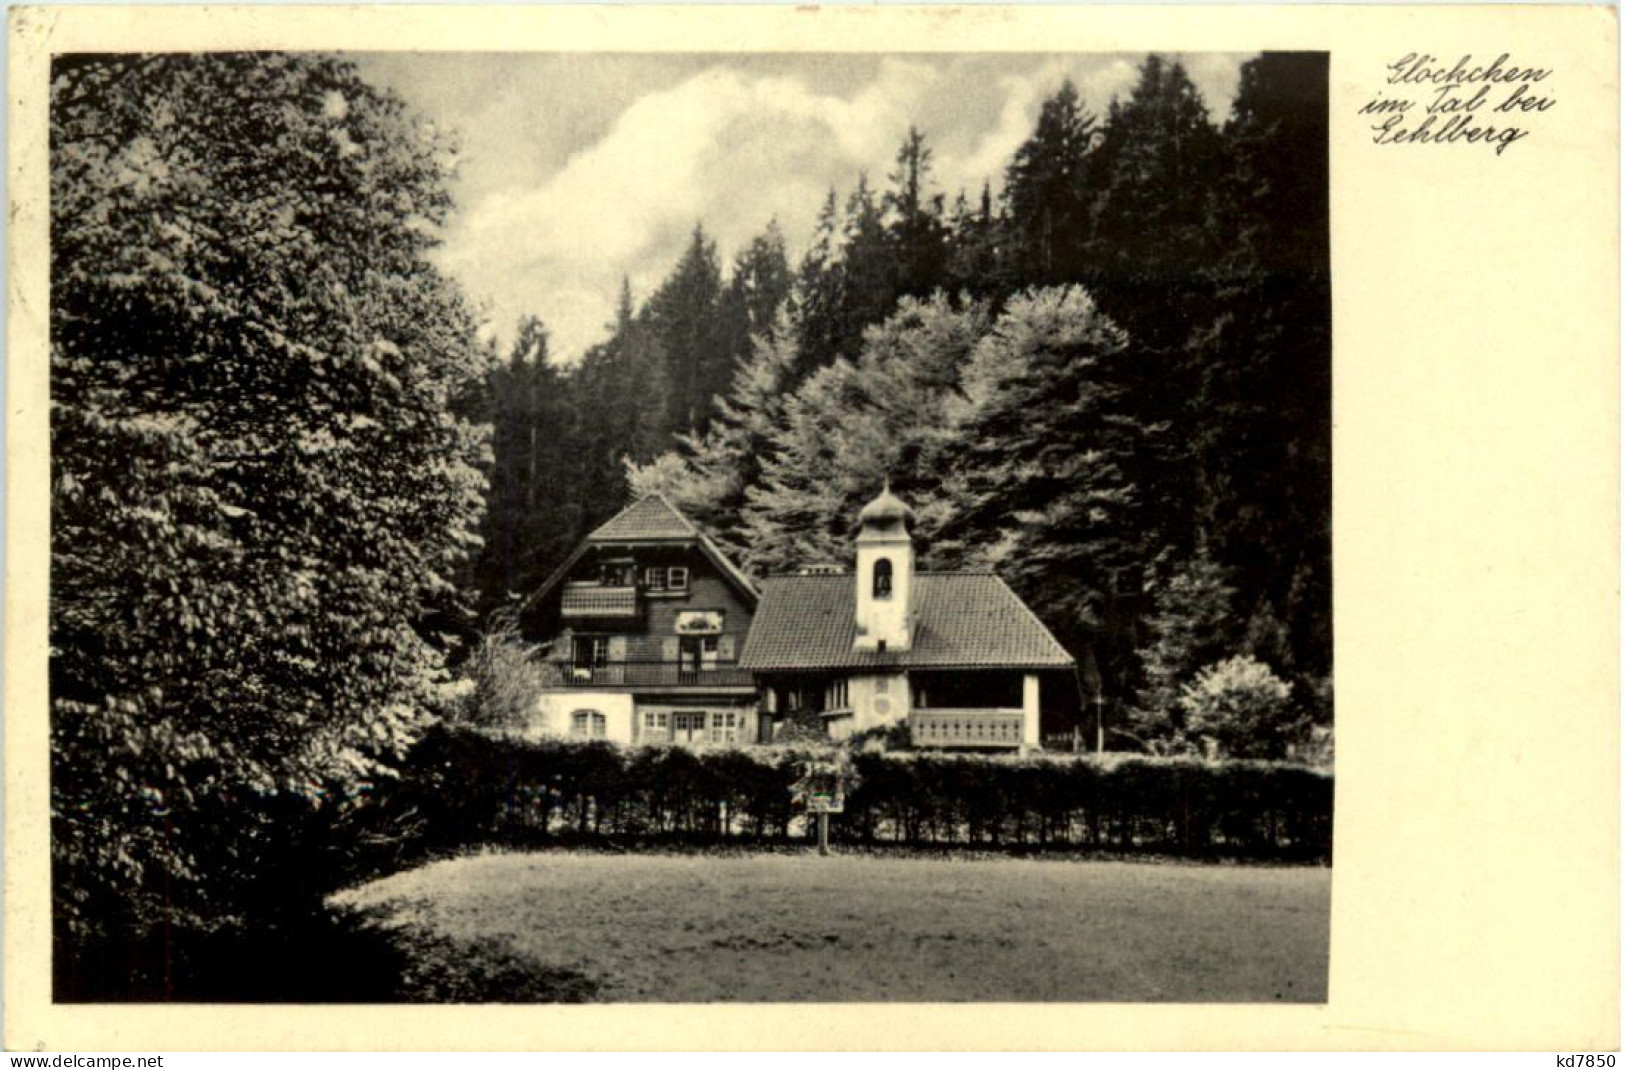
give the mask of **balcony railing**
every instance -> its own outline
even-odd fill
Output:
[[[912,744],[917,747],[952,748],[1018,748],[1022,745],[1023,714],[1020,710],[954,709],[914,710],[909,716]]]
[[[638,589],[632,586],[606,586],[599,584],[572,582],[566,584],[562,592],[561,613],[565,618],[582,619],[623,619],[636,617],[638,612]]]
[[[622,686],[637,687],[752,687],[754,682],[750,672],[738,668],[736,662],[716,662],[697,665],[692,662],[628,660],[591,664],[581,664],[565,661],[552,662],[556,685],[574,687]]]

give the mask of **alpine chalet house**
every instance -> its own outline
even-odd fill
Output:
[[[1025,750],[1039,746],[1041,686],[1075,687],[1075,661],[1007,584],[991,572],[917,572],[911,509],[887,488],[860,512],[853,573],[822,568],[765,580],[739,665],[753,674],[762,698],[758,738],[766,742],[787,719],[818,719],[837,740],[873,728],[904,724],[915,747]]]
[[[756,738],[757,693],[750,675],[739,667],[737,658],[759,599],[756,588],[711,539],[658,494],[639,499],[591,533],[571,557],[529,598],[524,616],[528,633],[549,638],[551,683],[542,694],[531,730],[537,734],[609,740],[622,743],[669,742],[687,744],[748,742]]]

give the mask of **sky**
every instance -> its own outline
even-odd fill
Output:
[[[458,205],[436,259],[480,304],[488,332],[505,345],[521,315],[538,314],[550,330],[552,357],[569,362],[605,336],[624,275],[640,304],[672,269],[698,222],[716,242],[724,264],[775,219],[786,236],[793,261],[807,245],[817,211],[832,186],[842,201],[862,171],[881,190],[910,124],[919,127],[932,151],[934,186],[951,200],[961,188],[973,199],[987,180],[997,193],[1003,166],[1034,128],[1042,102],[1070,76],[1088,108],[1103,117],[1110,100],[1131,90],[1140,56],[1121,54],[859,54],[373,53],[354,56],[366,78],[392,90],[461,143],[453,189]],[[1226,118],[1246,54],[1179,54],[1217,122]]]

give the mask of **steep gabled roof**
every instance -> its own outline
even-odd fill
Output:
[[[635,543],[693,543],[722,574],[736,586],[753,606],[759,598],[759,591],[751,578],[738,567],[711,538],[680,512],[661,494],[650,494],[635,501],[589,534],[575,550],[524,602],[525,607],[534,606],[550,593],[591,547]]]
[[[1071,668],[1075,661],[1003,580],[989,572],[924,573],[916,574],[914,636],[909,651],[855,651],[855,579],[850,575],[801,575],[770,578],[763,583],[761,599],[741,653],[740,668],[761,671],[788,671],[870,667],[949,668]]]
[[[600,526],[587,536],[587,542],[612,542],[675,539],[693,539],[700,535],[698,528],[685,517],[660,494],[650,494],[637,500]]]

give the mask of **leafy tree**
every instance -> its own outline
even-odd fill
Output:
[[[1190,742],[1179,702],[1181,691],[1201,666],[1216,662],[1238,645],[1234,590],[1225,569],[1204,552],[1200,552],[1151,583],[1151,607],[1144,624],[1146,641],[1141,652],[1143,681],[1130,717],[1129,731],[1147,748],[1178,751]]]
[[[1309,722],[1291,703],[1292,686],[1278,678],[1267,666],[1243,654],[1206,666],[1182,692],[1178,701],[1189,733],[1205,743],[1209,752],[1223,757],[1277,759],[1286,757],[1288,746],[1302,737]]]
[[[469,420],[487,366],[463,298],[426,260],[451,201],[446,190],[449,146],[344,61],[314,55],[59,56],[51,78],[52,605],[50,614],[53,849],[58,918],[77,936],[116,923],[218,924],[269,883],[297,815],[377,774],[415,736],[444,676],[430,625],[457,613],[452,582],[476,542],[486,431]]]
[[[451,710],[451,720],[488,729],[507,731],[523,730],[535,718],[537,700],[545,688],[560,683],[557,668],[545,661],[540,647],[524,640],[511,609],[497,611],[476,643],[461,671],[466,686]]]
[[[905,299],[891,318],[866,332],[864,348],[857,361],[840,360],[816,373],[784,402],[782,423],[772,431],[759,479],[747,487],[741,534],[746,565],[762,575],[813,563],[845,561],[850,552],[850,525],[857,511],[889,477],[898,493],[908,495],[919,516],[922,544],[929,550],[932,534],[951,510],[940,489],[940,470],[952,441],[948,434],[948,411],[961,369],[987,325],[986,310],[976,304],[957,309],[941,296],[928,301]]]
[[[1068,648],[1079,654],[1096,644],[1108,679],[1116,679],[1129,655],[1129,628],[1148,551],[1142,459],[1162,430],[1136,421],[1120,384],[1125,366],[1137,358],[1126,337],[1080,288],[1031,290],[1015,297],[989,332],[978,341],[959,384],[963,397],[951,416],[955,448],[948,452],[946,494],[956,504],[944,527],[941,551],[949,561],[993,566],[1034,608]]]

